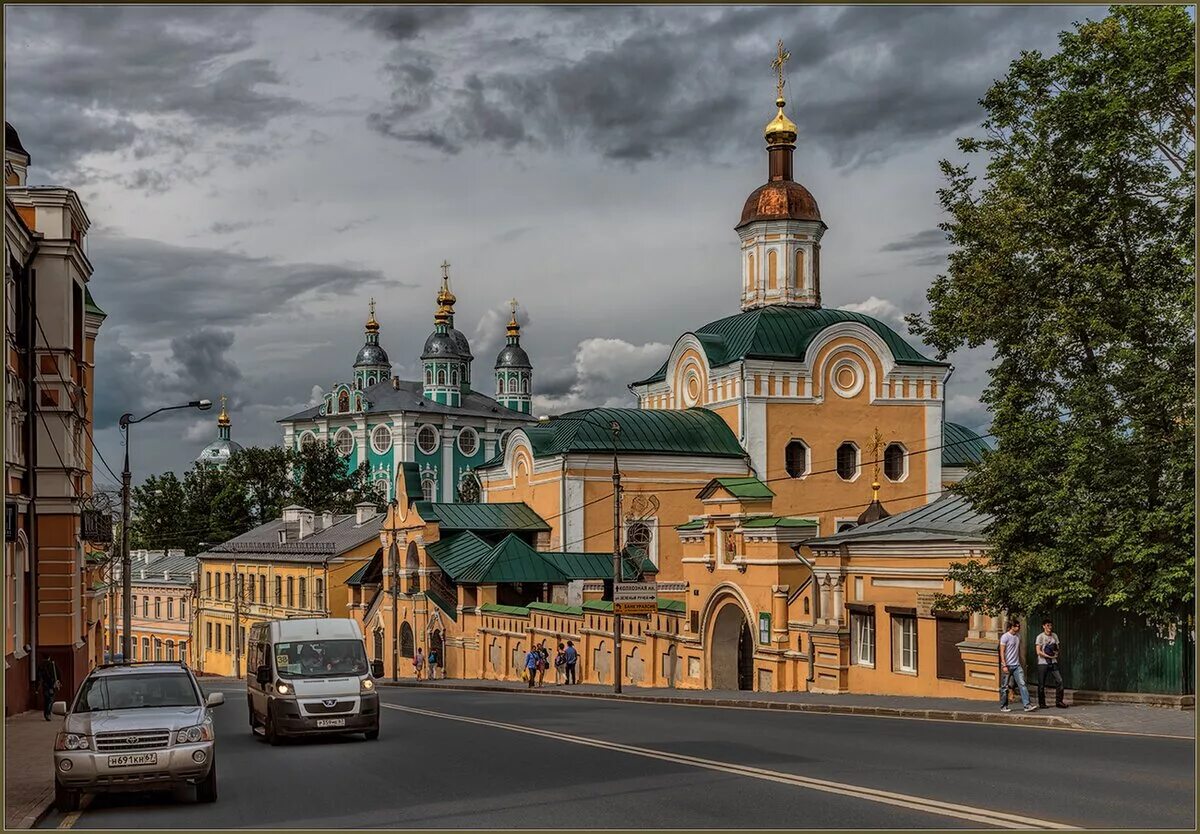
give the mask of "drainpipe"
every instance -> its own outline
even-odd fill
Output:
[[[806,692],[811,691],[811,686],[815,678],[815,660],[813,642],[810,629],[808,633],[808,672],[805,680]],[[797,557],[810,571],[815,588],[816,586],[815,573],[812,563],[801,554],[801,544],[797,544],[792,548]],[[820,596],[818,592],[814,597],[814,604],[812,608],[813,623],[815,623],[818,612]]]
[[[26,469],[28,480],[29,503],[27,507],[28,544],[30,560],[29,603],[26,607],[29,617],[29,641],[30,649],[29,680],[35,682],[38,657],[38,626],[39,622],[38,589],[39,558],[37,512],[37,419],[36,360],[36,292],[35,288],[36,270],[30,267],[38,251],[38,243],[35,239],[28,259],[22,266],[26,297],[22,303],[27,312],[26,324],[26,407],[27,411],[26,430]]]

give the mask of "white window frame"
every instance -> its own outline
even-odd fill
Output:
[[[874,615],[851,612],[853,643],[853,658],[856,665],[874,668],[876,655],[876,627]]]
[[[785,446],[784,451],[784,470],[788,477],[794,479],[804,479],[811,472],[812,454],[811,447],[803,439],[792,437]],[[788,448],[794,443],[798,443],[805,449],[805,463],[803,471],[797,475],[792,475],[788,470]]]
[[[893,650],[893,671],[898,673],[912,675],[918,674],[918,639],[917,620],[915,616],[891,614]],[[906,647],[905,643],[911,630],[911,639]]]
[[[421,482],[423,500],[432,502],[436,500],[436,491],[437,487],[436,482],[432,477],[424,477]]]
[[[478,453],[480,446],[480,442],[478,433],[472,426],[464,426],[459,430],[456,443],[459,452],[466,457],[471,457]],[[472,438],[473,448],[470,452],[463,448],[463,441],[464,437],[468,437]]]
[[[840,443],[835,451],[835,474],[843,481],[849,483],[855,482],[861,476],[862,470],[861,449],[858,444],[850,440],[845,440]],[[852,446],[855,451],[855,465],[854,474],[849,478],[843,477],[838,469],[838,454],[841,448],[847,445]]]
[[[431,455],[436,453],[440,444],[440,432],[437,427],[430,423],[425,423],[418,427],[415,437],[415,443],[418,451],[426,455]],[[422,435],[428,428],[433,434],[433,441],[431,446],[427,449],[422,443]]]
[[[307,431],[301,433],[299,440],[299,448],[302,450],[310,447],[316,444],[317,440],[317,435],[313,432]]]
[[[894,483],[899,483],[907,480],[909,473],[909,461],[910,455],[905,445],[898,441],[894,441],[886,446],[884,450],[884,458],[881,462],[881,470],[888,481]],[[893,478],[887,474],[886,459],[887,451],[893,447],[899,447],[902,455],[901,459],[902,463],[901,473],[898,478]]]
[[[339,455],[344,458],[348,458],[354,453],[356,446],[355,440],[352,432],[347,427],[342,427],[335,433],[334,440],[335,449]],[[347,449],[343,452],[343,438],[347,438],[349,444]]]
[[[391,427],[381,424],[372,429],[371,436],[371,448],[378,454],[385,454],[391,450],[393,442]],[[381,438],[385,441],[379,442]]]

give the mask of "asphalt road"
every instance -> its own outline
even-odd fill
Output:
[[[51,814],[40,826],[113,829],[318,828],[1028,828],[1054,824],[1095,828],[1195,828],[1195,744],[1188,740],[1005,726],[634,703],[511,694],[383,688],[384,712],[381,737],[294,741],[273,749],[249,733],[243,690],[224,682],[227,704],[217,710],[219,801],[211,806],[154,794],[98,796],[76,815]]]

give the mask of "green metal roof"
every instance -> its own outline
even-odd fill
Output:
[[[483,562],[493,550],[492,546],[474,534],[468,531],[449,536],[427,546],[425,551],[451,579],[457,582],[463,580],[464,575]]]
[[[525,607],[515,606],[501,605],[490,603],[485,603],[478,607],[483,612],[525,617],[529,615],[529,609]]]
[[[423,493],[419,468],[419,464],[410,460],[409,462],[404,462],[400,465],[399,474],[403,480],[404,486],[404,491],[410,502],[415,501],[420,501]]]
[[[705,525],[705,521],[702,519],[695,519],[676,526],[675,530],[687,531],[703,529]]]
[[[972,430],[960,424],[949,422],[943,423],[941,459],[943,467],[965,467],[981,461],[984,452],[990,450],[991,446],[985,439]]]
[[[594,580],[611,579],[613,572],[612,553],[539,552],[539,556],[548,561],[568,580],[590,579]],[[632,557],[627,553],[622,557],[622,579],[631,581],[636,578],[638,572],[636,556]],[[657,573],[658,569],[649,558],[642,556],[641,573]]]
[[[537,610],[566,615],[579,616],[582,614],[582,608],[578,606],[573,606],[549,603],[537,602],[530,602],[527,607],[531,610]]]
[[[717,367],[747,358],[776,359],[802,361],[809,345],[820,332],[830,326],[846,322],[855,322],[871,328],[885,343],[899,365],[948,366],[948,363],[928,359],[918,352],[886,324],[864,314],[843,310],[771,305],[741,313],[704,325],[694,332],[704,348],[710,366]],[[633,384],[641,385],[665,380],[667,365],[665,361],[663,365],[654,375]]]
[[[510,583],[525,582],[566,583],[566,577],[529,545],[514,534],[510,534],[485,557],[474,565],[463,571],[461,581],[476,584]]]
[[[976,543],[986,541],[987,531],[993,520],[991,516],[976,510],[963,495],[953,492],[944,492],[938,499],[928,504],[871,523],[860,525],[842,533],[806,541],[808,546],[825,546],[863,542],[884,543],[892,542],[947,541]]]
[[[90,293],[90,289],[85,284],[85,304],[84,302],[85,311],[101,318],[107,318],[107,314],[102,309],[98,307]]]
[[[818,523],[814,520],[806,518],[790,517],[760,517],[748,519],[742,522],[741,527],[750,529],[763,528],[787,528],[816,527]]]
[[[686,604],[681,600],[670,600],[659,598],[657,601],[657,606],[660,611],[671,613],[677,613],[682,614],[686,612]]]
[[[765,499],[772,498],[775,494],[765,483],[754,477],[726,477],[713,479],[700,492],[697,497],[702,500],[711,497],[720,488],[724,489],[736,498],[743,499]]]
[[[585,610],[590,610],[612,612],[612,602],[603,600],[590,600],[583,603],[582,608]]]
[[[425,595],[431,600],[453,620],[457,621],[457,613],[456,606],[445,600],[438,594],[430,589],[425,589]]]
[[[550,531],[550,526],[527,505],[522,502],[487,504],[422,502],[415,505],[421,517],[427,521],[437,521],[442,530],[507,531]]]
[[[615,419],[620,426],[617,448],[618,454],[655,454],[745,458],[746,454],[725,421],[713,412],[702,408],[682,410],[646,410],[631,408],[595,408],[568,413],[547,423],[521,427],[529,438],[535,457],[545,457],[568,453],[613,453],[613,440],[610,425]],[[481,466],[497,465],[502,458],[496,458]]]

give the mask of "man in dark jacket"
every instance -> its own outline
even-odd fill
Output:
[[[54,697],[61,684],[57,667],[51,656],[44,655],[37,668],[37,686],[43,697],[43,709],[45,721],[50,721]]]

